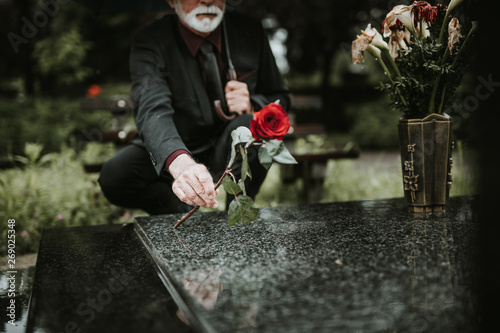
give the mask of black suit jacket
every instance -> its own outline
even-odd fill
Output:
[[[134,142],[144,145],[158,174],[163,171],[166,159],[176,150],[183,149],[195,155],[212,147],[217,139],[214,133],[214,115],[205,87],[199,63],[189,51],[178,30],[178,19],[176,15],[166,15],[165,17],[144,28],[134,36],[131,50],[130,65],[132,84],[132,99],[134,103],[135,120],[140,140]],[[238,13],[226,12],[224,20],[227,28],[227,34],[230,53],[238,77],[242,77],[241,81],[247,83],[252,103],[256,106],[256,110],[279,99],[286,111],[290,102],[288,91],[278,70],[267,39],[260,22]]]

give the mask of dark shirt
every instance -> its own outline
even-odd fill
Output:
[[[199,61],[204,79],[205,79],[203,64],[203,58],[199,49],[203,41],[206,40],[214,45],[217,51],[216,54],[217,59],[222,82],[225,86],[226,78],[224,74],[225,68],[222,56],[222,45],[221,24],[211,33],[207,37],[203,37],[194,33],[185,26],[179,21],[179,33],[186,44],[191,54]],[[168,157],[165,164],[166,171],[168,171],[170,165],[175,158],[182,154],[190,154],[185,150],[177,150]]]
[[[225,71],[226,66],[225,66],[222,55],[222,41],[221,24],[211,33],[207,37],[203,37],[194,33],[185,26],[179,21],[179,30],[180,34],[187,46],[190,52],[199,62],[201,66],[203,74],[204,76],[203,62],[203,58],[199,49],[203,41],[206,40],[211,43],[215,46],[217,51],[216,54],[219,69],[221,77],[223,84],[226,80],[226,75],[223,74]]]

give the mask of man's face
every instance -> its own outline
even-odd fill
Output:
[[[195,32],[201,35],[207,35],[214,30],[215,30],[222,20],[225,7],[225,0],[168,0],[169,5],[174,8],[181,21]]]

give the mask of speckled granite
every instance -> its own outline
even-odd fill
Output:
[[[476,271],[477,230],[475,200],[467,197],[451,198],[446,212],[439,216],[410,216],[402,199],[309,205],[260,209],[258,221],[246,226],[227,227],[226,216],[223,212],[197,213],[176,231],[172,227],[181,215],[172,215],[138,218],[136,229],[161,271],[166,284],[187,318],[198,331],[215,332],[408,332],[471,332],[477,328],[477,311]]]
[[[37,260],[32,296],[30,302],[28,320],[24,332],[106,333],[115,332],[119,333],[192,332],[176,315],[177,307],[158,275],[154,264],[135,234],[133,224],[123,225],[59,228],[49,229],[43,233]]]

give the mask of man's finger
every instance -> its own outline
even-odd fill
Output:
[[[227,92],[237,89],[247,88],[245,89],[248,90],[248,87],[246,83],[237,81],[235,80],[230,80],[232,81],[228,81],[225,87],[225,92]]]
[[[203,194],[205,194],[209,200],[213,200],[215,198],[215,194],[213,181],[211,176],[207,173],[202,174],[198,174],[196,175],[202,187]]]
[[[185,186],[183,186],[183,190],[188,200],[192,201],[197,205],[203,207],[208,207],[210,206],[206,199],[205,191],[203,187],[199,182],[197,178],[190,178],[186,180]]]
[[[243,99],[249,98],[249,93],[247,89],[238,89],[234,90],[231,90],[226,92],[226,99]]]
[[[172,187],[172,190],[175,195],[179,198],[179,200],[187,204],[192,206],[196,206],[197,205],[194,201],[190,200],[185,192],[182,188],[178,183],[174,183]]]
[[[212,177],[211,176],[208,172],[207,170],[205,173],[201,174],[197,174],[198,179],[204,190],[204,194],[202,197],[208,205],[209,206],[213,208],[217,208],[218,207],[218,203],[216,199],[215,200],[215,195],[216,195]]]

